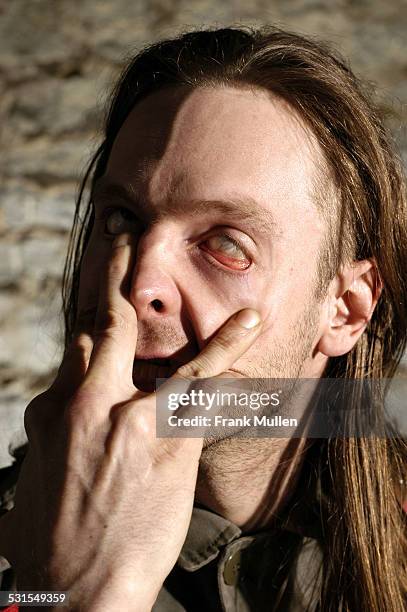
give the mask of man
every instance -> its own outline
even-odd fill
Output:
[[[405,470],[406,448],[402,439],[370,437],[333,439],[156,438],[154,379],[168,376],[187,388],[189,379],[224,376],[250,378],[391,378],[406,343],[406,204],[401,168],[377,116],[352,73],[325,46],[279,30],[246,31],[227,29],[194,33],[147,48],[127,67],[114,93],[105,126],[105,138],[90,165],[84,183],[92,173],[90,202],[82,218],[79,203],[65,277],[66,353],[55,383],[29,405],[25,417],[29,448],[18,482],[15,506],[0,522],[0,550],[16,573],[18,589],[68,591],[68,610],[401,610],[406,604],[406,537],[400,485]]]

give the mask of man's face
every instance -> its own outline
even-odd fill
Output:
[[[219,87],[193,90],[166,90],[151,95],[135,107],[123,125],[114,143],[105,173],[94,192],[96,219],[82,267],[83,291],[80,300],[96,301],[98,278],[109,257],[112,238],[118,233],[133,232],[138,238],[137,257],[133,272],[130,297],[138,316],[137,359],[172,357],[178,363],[186,362],[200,350],[232,314],[245,307],[257,308],[263,319],[262,332],[251,348],[233,365],[233,370],[250,377],[274,377],[315,376],[311,355],[317,339],[320,306],[313,295],[319,251],[326,227],[313,202],[312,180],[316,172],[317,147],[311,136],[287,105],[260,90]],[[148,390],[149,380],[164,373],[155,366],[142,367],[139,362],[134,381]]]

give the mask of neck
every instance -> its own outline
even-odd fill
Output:
[[[196,492],[196,501],[228,519],[246,531],[253,531],[271,526],[275,518],[288,502],[296,486],[306,451],[310,443],[304,438],[252,439],[243,439],[226,439],[205,447],[201,457]]]

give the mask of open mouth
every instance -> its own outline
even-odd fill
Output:
[[[165,379],[171,377],[181,364],[168,358],[153,358],[151,359],[135,359],[133,365],[133,381],[136,387],[141,390],[147,392],[153,392],[156,388],[156,379]]]

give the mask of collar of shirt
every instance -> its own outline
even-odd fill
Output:
[[[280,516],[276,516],[270,529],[244,534],[239,527],[227,519],[209,510],[199,506],[194,506],[188,532],[178,560],[179,566],[188,571],[196,571],[217,557],[222,549],[233,541],[243,538],[250,543],[257,539],[267,539],[282,531],[292,533],[305,538],[323,541],[323,528],[321,516],[321,505],[323,501],[323,495],[321,491],[320,481],[312,466],[304,464],[299,482],[293,495],[287,504]]]

